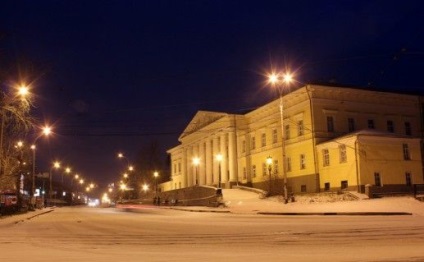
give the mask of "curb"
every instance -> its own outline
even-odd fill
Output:
[[[32,219],[38,216],[49,213],[54,211],[54,209],[50,209],[50,210],[39,212],[41,213],[36,214],[26,218],[28,220]]]
[[[412,215],[412,213],[404,212],[315,212],[305,213],[285,212],[257,212],[257,214],[264,215],[273,215],[294,216],[393,216],[408,215]]]
[[[227,210],[209,210],[195,209],[191,209],[175,208],[168,208],[171,209],[180,211],[193,212],[202,212],[219,213],[232,213],[231,211]]]

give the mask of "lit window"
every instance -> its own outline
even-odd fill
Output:
[[[324,149],[322,150],[323,158],[323,166],[329,166],[330,164],[329,150],[328,149]]]
[[[300,169],[305,169],[306,167],[306,161],[305,156],[306,155],[302,154],[300,156]]]
[[[272,134],[272,138],[273,144],[277,143],[278,141],[278,134],[277,129],[273,129]]]
[[[339,161],[340,163],[344,163],[347,162],[347,158],[346,147],[345,145],[339,145]]]
[[[304,131],[303,120],[300,120],[300,122],[299,120],[297,124],[298,128],[298,136],[302,136],[304,133]]]
[[[278,160],[274,160],[274,164],[273,169],[274,173],[273,171],[274,175],[276,175],[278,174]]]
[[[285,128],[285,138],[286,140],[290,139],[290,125],[286,125]]]

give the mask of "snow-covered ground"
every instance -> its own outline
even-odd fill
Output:
[[[21,261],[68,261],[72,262],[89,261],[93,262],[140,261],[247,261],[369,261],[373,262],[392,261],[424,261],[424,210],[424,204],[409,197],[398,197],[364,200],[337,199],[324,195],[313,195],[297,196],[294,203],[283,204],[278,198],[262,199],[255,193],[239,190],[224,190],[224,197],[228,207],[220,208],[190,207],[180,207],[188,209],[229,211],[233,214],[190,212],[182,212],[163,207],[152,207],[133,213],[113,208],[68,207],[39,210],[22,215],[0,218],[0,261],[16,262]],[[305,217],[256,215],[258,211],[267,212],[412,212],[413,216],[377,216],[372,218],[359,216],[309,216]]]
[[[327,194],[313,194],[299,195],[295,196],[295,202],[290,202],[286,204],[282,201],[281,197],[273,197],[264,199],[260,199],[258,194],[253,192],[237,189],[224,189],[223,194],[226,205],[225,209],[235,213],[268,212],[292,212],[297,213],[302,212],[306,213],[325,212],[405,212],[417,215],[424,216],[424,202],[421,202],[409,196],[395,197],[388,197],[373,199],[368,199],[359,195],[359,200],[352,198],[347,195]]]

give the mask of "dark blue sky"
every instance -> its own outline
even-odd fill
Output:
[[[420,69],[424,68],[424,4],[419,1],[196,1],[23,1],[15,0],[2,3],[0,9],[0,63],[3,71],[11,72],[9,77],[14,76],[11,68],[20,68],[21,72],[30,72],[29,80],[34,80],[36,113],[41,122],[55,123],[56,136],[45,145],[41,158],[46,162],[58,157],[86,176],[95,178],[98,183],[111,182],[119,176],[122,165],[116,158],[117,151],[123,151],[130,161],[134,161],[140,148],[152,141],[159,141],[165,162],[165,150],[177,144],[177,139],[197,110],[240,112],[271,100],[276,94],[265,87],[263,74],[272,67],[296,70],[299,83],[328,82],[404,92],[421,92],[424,84]]]

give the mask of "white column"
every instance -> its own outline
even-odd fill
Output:
[[[234,131],[230,131],[229,134],[229,154],[228,158],[229,166],[230,178],[230,182],[237,182],[237,159],[236,140],[236,136]]]
[[[181,171],[181,180],[182,188],[188,187],[187,186],[187,177],[188,173],[187,166],[187,148],[182,148],[182,152]]]
[[[226,137],[226,133],[222,133],[220,136],[220,147],[219,152],[222,156],[221,169],[221,183],[224,183],[228,181],[227,176],[228,178],[228,160],[226,147],[227,147]]]
[[[213,171],[212,173],[212,164],[211,157],[212,159],[211,144],[211,140],[208,138],[206,141],[206,156],[205,163],[206,181],[206,185],[211,185]]]
[[[218,163],[216,160],[216,156],[219,152],[218,143],[218,136],[215,136],[213,139],[213,147],[212,154],[213,172],[213,184],[216,185],[217,185],[218,181],[218,177],[219,167]]]
[[[204,185],[206,184],[205,177],[205,162],[206,164],[205,154],[204,150],[205,150],[204,146],[204,142],[203,140],[199,142],[199,148],[198,155],[199,153],[200,162],[198,170],[199,174],[198,172],[199,185]]]

